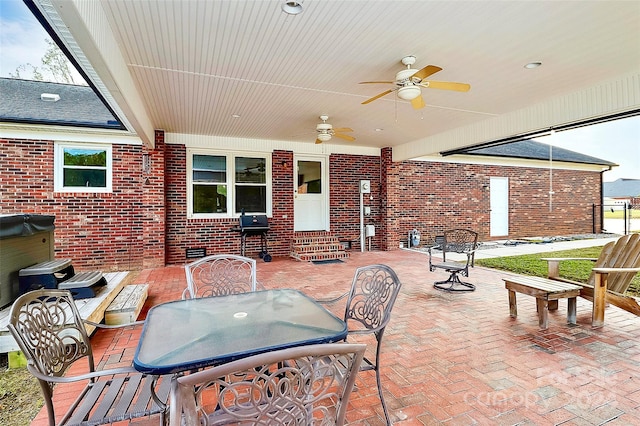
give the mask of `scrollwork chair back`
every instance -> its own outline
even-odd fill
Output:
[[[182,298],[212,297],[256,291],[258,285],[256,278],[256,260],[242,256],[227,254],[220,255],[213,255],[200,259],[185,266],[187,286],[183,292]]]
[[[375,361],[364,356],[361,371],[375,370],[379,395],[387,424],[391,424],[382,389],[379,366],[382,341],[385,329],[391,318],[391,312],[401,287],[401,282],[393,269],[386,265],[376,264],[358,268],[355,273],[346,306],[345,317],[349,330],[349,335],[375,334],[376,344]]]
[[[318,425],[343,425],[348,401],[366,346],[361,344],[334,343],[303,346],[280,350],[252,356],[178,378],[173,382],[170,400],[170,425],[216,425],[227,424],[307,426]]]

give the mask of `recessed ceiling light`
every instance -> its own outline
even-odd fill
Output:
[[[381,128],[376,128],[375,130],[376,132],[380,132],[384,130]]]
[[[524,67],[527,69],[533,69],[538,67],[542,65],[542,62],[529,62],[531,63],[527,63]]]
[[[283,12],[284,12],[290,15],[297,15],[301,13],[302,13],[303,9],[302,4],[296,1],[287,1],[283,2],[281,7]]]
[[[232,117],[235,118],[240,118],[240,115],[238,114],[232,114]]]

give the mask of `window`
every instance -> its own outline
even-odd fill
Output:
[[[62,192],[112,192],[112,152],[111,145],[77,144],[56,143],[55,148],[55,172],[54,185],[55,191]]]
[[[243,210],[247,213],[258,214],[270,214],[270,155],[256,155],[217,153],[189,150],[188,155],[188,217],[204,218],[209,217],[234,217],[239,215]]]

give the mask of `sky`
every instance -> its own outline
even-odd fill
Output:
[[[538,141],[551,144],[555,147],[563,148],[612,162],[620,165],[604,173],[603,178],[604,182],[611,182],[620,178],[631,179],[640,179],[640,116],[633,117],[556,133],[550,136],[535,139]]]
[[[554,146],[578,152],[615,163],[619,165],[610,171],[605,172],[603,178],[605,182],[611,182],[619,178],[640,179],[640,116],[562,132],[558,132],[551,136],[535,139],[540,142],[550,143]],[[0,0],[0,77],[9,77],[10,72],[14,74],[19,65],[29,63],[41,67],[41,58],[47,47],[45,40],[48,36],[44,30],[21,0]]]
[[[21,64],[30,63],[39,67],[41,63],[41,58],[47,47],[45,40],[48,36],[42,27],[21,0],[0,0],[0,76],[8,77],[10,73],[15,73],[16,68]]]

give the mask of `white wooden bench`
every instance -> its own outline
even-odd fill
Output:
[[[136,285],[128,285],[124,287],[107,308],[105,312],[105,323],[108,325],[120,325],[135,322],[142,309],[148,294],[148,284],[140,284]]]
[[[544,278],[527,276],[512,276],[504,279],[505,287],[509,293],[509,299],[510,317],[517,317],[516,292],[530,295],[536,297],[537,310],[539,319],[539,325],[541,329],[548,329],[548,310],[558,310],[558,300],[562,298],[568,298],[568,304],[567,319],[569,324],[576,324],[576,299],[580,294],[581,286],[552,280]]]

